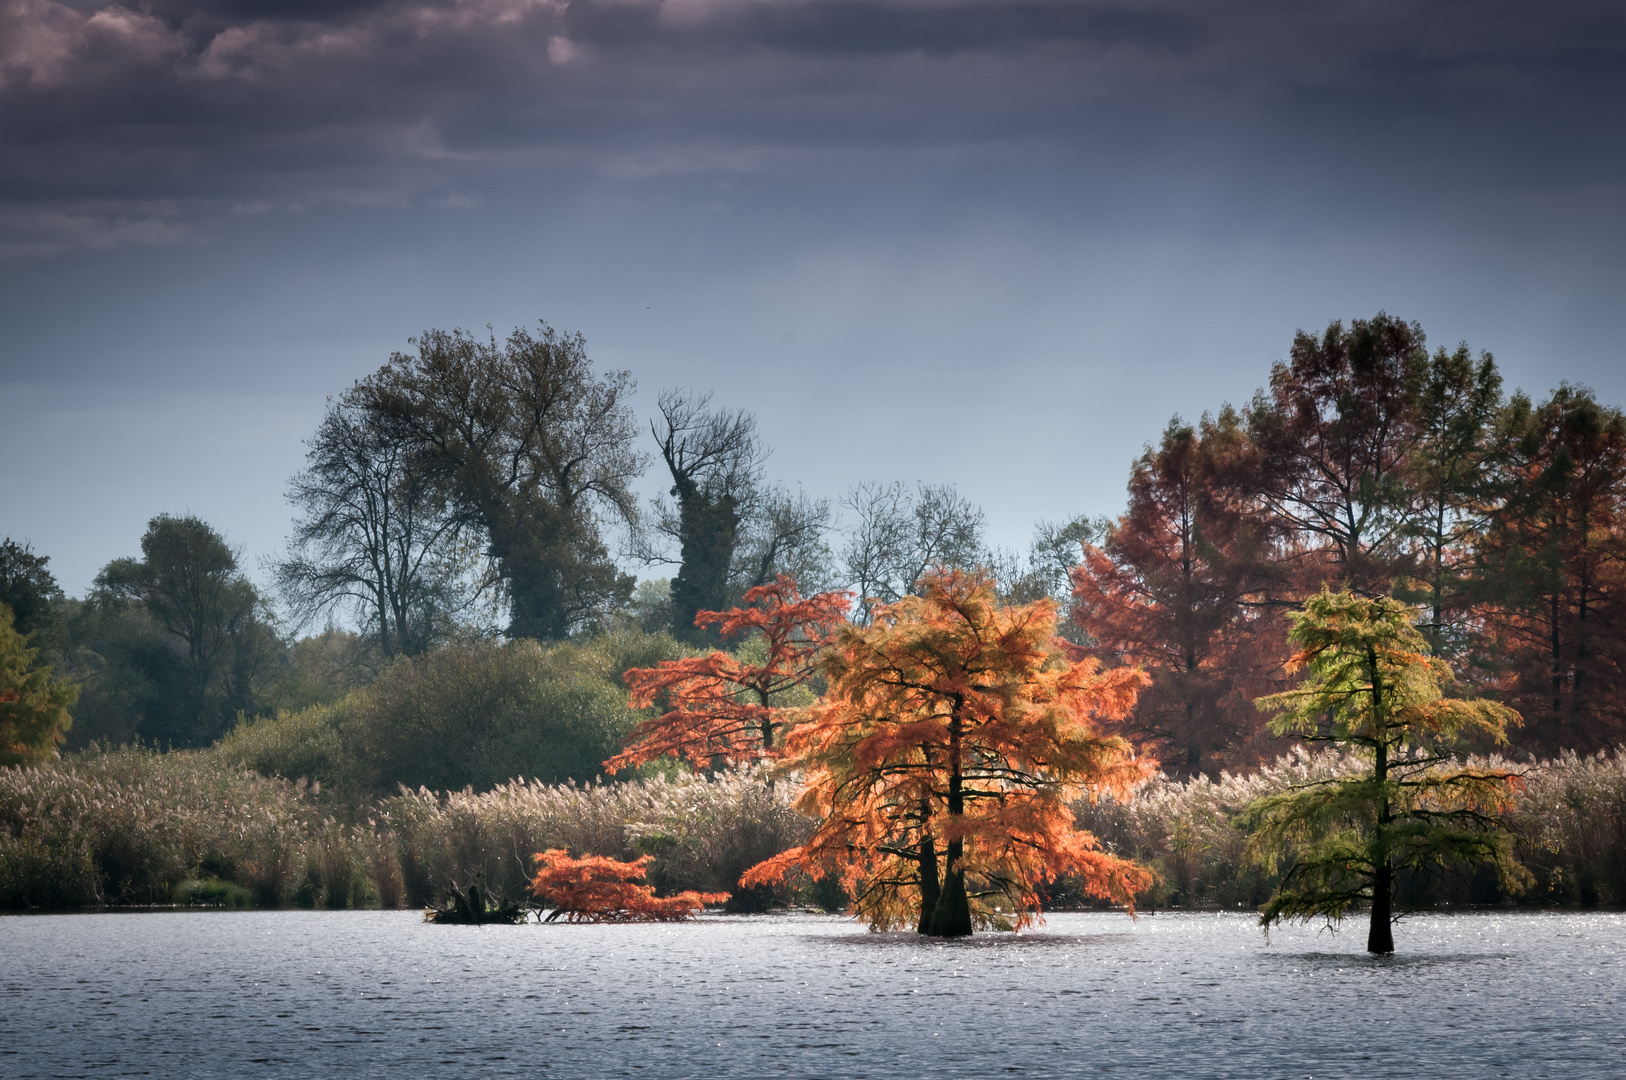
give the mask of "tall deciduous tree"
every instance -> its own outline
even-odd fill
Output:
[[[1386,594],[1403,565],[1410,502],[1406,475],[1422,435],[1417,408],[1418,396],[1427,376],[1428,359],[1421,327],[1380,313],[1371,320],[1356,320],[1347,327],[1335,320],[1319,339],[1301,331],[1294,339],[1289,363],[1274,366],[1268,391],[1256,395],[1249,414],[1249,436],[1259,456],[1254,488],[1274,518],[1316,543],[1324,544],[1331,557],[1330,575],[1367,594]]]
[[[279,585],[302,621],[337,607],[352,609],[382,659],[421,653],[444,637],[457,610],[466,603],[468,557],[463,540],[472,527],[437,481],[434,461],[423,452],[404,418],[365,407],[354,389],[332,403],[308,447],[307,468],[291,480],[288,498],[302,513],[295,523],[290,555],[275,567]]]
[[[699,611],[721,611],[728,603],[731,572],[744,521],[761,482],[761,468],[767,452],[758,435],[755,418],[742,410],[708,410],[710,396],[670,390],[659,397],[660,420],[650,425],[672,480],[670,495],[676,501],[675,510],[663,508],[659,524],[679,546],[680,569],[671,584],[674,635],[683,641],[709,641],[705,631],[694,622]]]
[[[142,558],[113,560],[98,576],[95,589],[113,599],[136,603],[155,627],[181,646],[181,685],[172,689],[183,699],[173,728],[155,731],[149,723],[139,733],[183,745],[204,745],[224,732],[238,712],[254,712],[258,690],[270,677],[270,665],[281,647],[264,613],[263,599],[239,569],[236,554],[213,528],[194,516],[160,515],[151,520],[141,542]]]
[[[636,520],[636,503],[629,486],[646,462],[634,448],[635,426],[627,401],[634,384],[626,371],[593,375],[580,334],[560,334],[545,325],[537,334],[518,328],[501,345],[458,331],[429,330],[413,341],[416,353],[395,353],[384,368],[357,385],[357,401],[405,426],[466,520],[481,530],[511,603],[510,636],[556,639],[588,623],[629,596],[634,581],[615,567],[600,531],[606,515],[629,522]]]
[[[11,609],[0,602],[0,767],[33,763],[53,758],[71,722],[69,709],[78,697],[78,686],[52,678],[50,667],[34,665],[36,651],[15,628]]]
[[[1094,837],[1076,828],[1067,800],[1083,791],[1125,791],[1156,766],[1133,758],[1125,741],[1096,734],[1095,723],[1124,715],[1145,680],[1129,668],[1101,672],[1093,660],[1069,664],[1055,637],[1055,602],[1045,599],[1021,607],[999,607],[990,578],[958,571],[935,571],[921,581],[921,594],[875,610],[872,625],[839,630],[823,662],[829,692],[789,736],[786,763],[805,777],[797,806],[820,821],[810,841],[748,871],[742,885],[778,880],[793,869],[841,877],[860,913],[876,930],[906,926],[937,936],[968,936],[976,926],[1023,926],[1038,912],[1040,886],[1060,875],[1079,875],[1087,892],[1128,904],[1151,879],[1143,869],[1100,850]]]
[[[1528,741],[1543,749],[1597,749],[1617,741],[1626,730],[1626,419],[1619,410],[1600,405],[1589,391],[1564,386],[1538,407],[1520,394],[1509,405],[1505,420],[1500,502],[1478,543],[1480,608],[1490,635],[1481,663],[1500,677],[1503,690],[1525,715],[1531,729]]]
[[[1408,535],[1417,549],[1413,586],[1399,591],[1402,596],[1425,605],[1429,615],[1422,628],[1436,655],[1461,655],[1465,649],[1470,605],[1471,541],[1484,530],[1492,510],[1493,435],[1502,406],[1501,378],[1489,353],[1481,352],[1476,360],[1464,343],[1451,353],[1439,348],[1431,359],[1417,401],[1418,438],[1405,480],[1411,495]]]
[[[703,625],[716,625],[723,640],[755,633],[761,636],[760,660],[721,652],[665,662],[654,668],[633,668],[624,674],[634,708],[665,707],[663,715],[643,721],[629,734],[622,751],[604,763],[613,772],[669,755],[706,768],[718,760],[733,764],[778,756],[782,748],[779,733],[787,722],[787,710],[781,703],[786,694],[807,683],[815,672],[814,656],[844,618],[849,604],[848,594],[833,592],[802,598],[792,579],[783,575],[772,584],[747,591],[743,606],[724,612],[702,611],[697,618]]]
[[[745,592],[772,582],[783,573],[806,585],[821,587],[830,579],[830,553],[824,538],[830,522],[829,503],[765,484],[762,467],[770,452],[758,435],[755,417],[741,410],[711,410],[710,396],[670,390],[660,396],[660,419],[652,423],[652,432],[672,480],[669,495],[675,501],[656,500],[655,527],[676,550],[653,548],[641,552],[647,562],[676,562],[680,569],[670,584],[671,631],[682,641],[715,646],[718,638],[695,624],[696,614],[736,605]]]
[[[1286,628],[1275,600],[1287,585],[1274,563],[1273,530],[1226,481],[1245,442],[1237,416],[1228,410],[1217,419],[1205,417],[1200,429],[1172,419],[1157,447],[1148,449],[1131,469],[1128,511],[1109,528],[1101,545],[1086,548],[1083,563],[1074,570],[1074,620],[1089,636],[1088,652],[1108,663],[1142,666],[1153,682],[1139,700],[1126,731],[1161,757],[1173,772],[1196,772],[1255,765],[1263,727],[1251,703],[1280,662]]]
[[[1245,814],[1251,854],[1272,871],[1285,850],[1292,862],[1260,914],[1262,924],[1318,917],[1338,921],[1359,904],[1370,905],[1369,952],[1393,953],[1393,890],[1397,870],[1425,873],[1444,867],[1493,863],[1507,888],[1517,888],[1523,876],[1511,856],[1511,841],[1496,816],[1511,793],[1512,774],[1457,765],[1450,755],[1454,740],[1469,732],[1501,742],[1518,714],[1494,702],[1444,697],[1441,687],[1451,676],[1444,662],[1431,656],[1407,606],[1391,598],[1365,598],[1322,590],[1295,616],[1293,668],[1307,671],[1299,688],[1259,699],[1260,707],[1277,714],[1272,730],[1345,748],[1367,763],[1364,771],[1304,785],[1256,801]]]
[[[842,505],[855,516],[843,554],[846,581],[858,594],[857,620],[868,623],[875,603],[892,603],[913,592],[926,573],[935,568],[973,569],[986,563],[989,557],[984,545],[985,515],[950,485],[918,485],[912,490],[898,481],[889,484],[859,483],[843,498]]]

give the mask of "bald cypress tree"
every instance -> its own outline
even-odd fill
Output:
[[[1387,597],[1365,598],[1324,589],[1295,614],[1290,640],[1299,648],[1288,668],[1306,672],[1299,688],[1258,699],[1261,709],[1277,714],[1270,727],[1277,734],[1330,743],[1351,753],[1365,767],[1256,800],[1241,817],[1250,830],[1249,853],[1269,871],[1286,859],[1287,871],[1260,913],[1262,925],[1320,917],[1336,923],[1359,905],[1370,909],[1368,952],[1393,953],[1394,887],[1397,871],[1426,872],[1488,863],[1495,866],[1504,886],[1515,891],[1527,875],[1512,859],[1510,838],[1497,816],[1511,794],[1514,774],[1459,765],[1450,754],[1458,737],[1474,732],[1500,743],[1519,718],[1513,710],[1489,701],[1446,698],[1441,688],[1451,677],[1445,664],[1431,655],[1406,606]]]

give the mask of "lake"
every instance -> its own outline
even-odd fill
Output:
[[[1395,958],[1368,957],[1363,924],[1334,934],[1305,926],[1274,932],[1268,945],[1250,917],[1238,914],[1056,914],[1038,931],[948,943],[868,933],[850,920],[827,916],[707,917],[686,925],[458,927],[425,925],[417,912],[172,912],[0,917],[0,1077],[146,1077],[425,1076],[865,1077],[1114,1076],[1155,1078],[1618,1077],[1626,1074],[1626,916],[1618,913],[1485,913],[1419,916],[1399,924]]]

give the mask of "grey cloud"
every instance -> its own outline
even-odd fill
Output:
[[[1403,4],[1182,0],[1147,3],[819,0],[368,0],[345,3],[157,0],[139,10],[20,0],[0,10],[0,205],[49,207],[72,217],[78,204],[101,204],[105,234],[155,199],[176,201],[182,219],[251,204],[479,199],[478,188],[529,177],[637,176],[629,159],[774,160],[772,153],[956,153],[1003,146],[1008,160],[1047,146],[1064,157],[1122,161],[1132,153],[1189,173],[1255,173],[1265,160],[1284,177],[1346,187],[1356,199],[1372,178],[1466,169],[1469,183],[1600,181],[1618,170],[1626,112],[1626,20],[1613,5],[1575,0],[1533,8],[1520,2]]]
[[[1027,48],[1054,42],[1086,42],[1098,45],[1124,44],[1187,55],[1209,32],[1199,19],[1182,12],[1058,3],[975,4],[902,4],[855,0],[725,5],[712,9],[706,18],[687,24],[662,18],[659,4],[619,4],[577,0],[569,5],[565,26],[570,34],[594,45],[619,45],[677,39],[704,46],[754,45],[796,54],[861,55],[918,52],[934,55]]]

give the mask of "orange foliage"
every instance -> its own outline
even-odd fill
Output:
[[[669,754],[703,768],[719,758],[732,764],[776,755],[775,734],[784,725],[783,710],[769,704],[775,696],[805,683],[814,672],[814,655],[843,620],[850,600],[848,593],[830,592],[803,599],[790,576],[780,575],[773,583],[748,590],[743,606],[724,612],[701,611],[696,618],[696,626],[718,625],[724,639],[758,630],[766,641],[766,659],[760,664],[747,663],[722,651],[625,672],[633,708],[646,708],[664,699],[669,711],[634,727],[623,750],[604,763],[611,773]]]
[[[1123,739],[1096,734],[1095,723],[1124,717],[1146,679],[1134,669],[1101,670],[1093,658],[1069,663],[1055,635],[1055,602],[1000,608],[987,577],[940,570],[924,579],[921,594],[878,609],[870,627],[844,626],[822,661],[830,691],[787,738],[786,767],[804,771],[797,808],[821,821],[808,843],[749,870],[741,885],[766,884],[795,871],[841,878],[860,913],[876,930],[906,926],[947,937],[970,933],[974,926],[1026,926],[1039,911],[1041,885],[1063,875],[1078,875],[1089,893],[1127,904],[1151,881],[1145,869],[1101,851],[1093,835],[1077,830],[1067,801],[1083,793],[1126,792],[1155,770],[1155,762],[1135,759]]]
[[[687,919],[704,906],[725,903],[730,894],[684,891],[665,898],[655,897],[653,888],[641,882],[653,857],[648,854],[630,863],[596,855],[572,859],[564,849],[554,849],[535,855],[540,867],[532,883],[532,894],[553,907],[546,921],[562,918],[572,923],[678,921]]]

